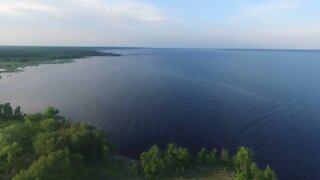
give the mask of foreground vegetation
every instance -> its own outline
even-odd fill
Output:
[[[170,143],[165,151],[156,146],[152,146],[147,152],[142,153],[139,160],[131,160],[121,156],[116,155],[111,144],[103,133],[91,126],[85,124],[73,123],[60,116],[58,110],[50,107],[43,113],[29,114],[22,114],[19,107],[13,109],[9,103],[0,105],[0,179],[28,180],[31,179],[47,180],[54,179],[146,179],[162,178],[171,179],[230,179],[245,180],[249,179],[262,180],[275,180],[276,176],[273,170],[268,166],[264,169],[259,169],[254,161],[254,156],[252,151],[245,147],[239,147],[233,158],[225,148],[218,154],[216,149],[207,150],[203,148],[195,155],[190,154],[187,149]]]
[[[15,71],[19,68],[22,68],[28,66],[32,66],[42,64],[52,64],[70,62],[74,59],[92,56],[118,56],[117,54],[109,53],[105,53],[100,51],[96,48],[82,47],[27,47],[5,46],[0,47],[0,68],[3,71]]]

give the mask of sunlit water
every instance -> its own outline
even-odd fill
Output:
[[[133,50],[112,50],[127,55],[119,57],[96,57],[81,59],[69,64],[41,65],[37,67],[27,67],[24,72],[1,74],[0,85],[0,102],[10,102],[14,105],[21,105],[25,112],[37,112],[42,111],[49,105],[58,107],[62,114],[75,120],[89,123],[107,132],[120,153],[133,157],[153,144],[164,146],[170,141],[189,148],[194,151],[204,146],[209,148],[213,145],[219,149],[224,147],[234,151],[238,145],[248,146],[254,150],[259,165],[264,167],[266,163],[271,165],[282,179],[320,179],[320,52],[304,51],[255,51],[199,50],[131,49]]]

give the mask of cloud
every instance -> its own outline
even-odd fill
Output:
[[[157,39],[157,34],[161,34],[166,27],[173,22],[169,18],[162,9],[144,0],[0,0],[0,20],[1,24],[0,33],[0,44],[6,44],[10,45],[15,44],[42,45],[102,45],[123,45],[128,46],[143,45],[143,42],[151,42],[150,39]]]
[[[147,3],[141,0],[57,0],[53,1],[45,0],[12,0],[8,1],[4,0],[0,0],[0,14],[15,15],[22,15],[36,13],[40,13],[44,16],[50,14],[50,15],[54,14],[58,16],[75,16],[83,14],[91,16],[95,15],[100,16],[107,18],[123,18],[127,19],[144,21],[149,22],[160,22],[168,20],[168,19],[161,10],[157,7]]]
[[[48,13],[53,12],[58,10],[57,8],[43,4],[39,2],[26,1],[26,2],[17,1],[17,2],[12,1],[8,1],[4,2],[0,1],[0,14],[6,14],[17,15],[22,14],[25,12],[35,11],[39,11]]]
[[[141,2],[143,1],[133,0],[78,0],[77,2],[85,8],[93,10],[94,12],[98,12],[102,14],[107,16],[109,15],[123,17],[140,20],[145,21],[163,21],[167,19],[160,10],[156,7],[152,5]]]
[[[241,11],[238,13],[227,18],[230,21],[241,21],[256,20],[262,22],[260,23],[274,22],[278,21],[284,14],[292,12],[298,10],[300,7],[298,1],[294,0],[276,0],[278,1],[271,0],[273,1],[268,1],[263,3],[250,5],[243,7]]]
[[[281,12],[288,11],[296,10],[299,7],[297,2],[292,0],[287,0],[283,1],[284,0],[280,1],[272,2],[261,4],[254,5],[246,8],[244,13],[248,15],[269,15]]]

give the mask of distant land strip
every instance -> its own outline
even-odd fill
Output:
[[[0,46],[0,73],[7,72],[13,72],[21,70],[25,67],[30,66],[36,66],[42,64],[52,64],[69,63],[76,59],[94,56],[120,56],[122,55],[105,51],[109,49],[107,48],[85,47],[43,47],[21,46]]]

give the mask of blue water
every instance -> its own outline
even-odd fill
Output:
[[[320,179],[320,52],[314,51],[267,51],[231,50],[133,49],[113,50],[126,55],[119,57],[96,57],[81,59],[69,64],[47,65],[26,68],[24,72],[4,74],[0,82],[0,102],[10,102],[15,105],[22,105],[24,112],[37,112],[43,110],[50,105],[60,108],[62,114],[78,121],[87,122],[98,127],[108,133],[110,138],[120,152],[131,157],[137,157],[138,153],[149,148],[153,144],[164,146],[170,141],[189,148],[192,152],[202,147],[227,148],[235,152],[237,146],[242,145],[250,147],[255,153],[258,164],[263,167],[268,163],[274,168],[281,179]]]

